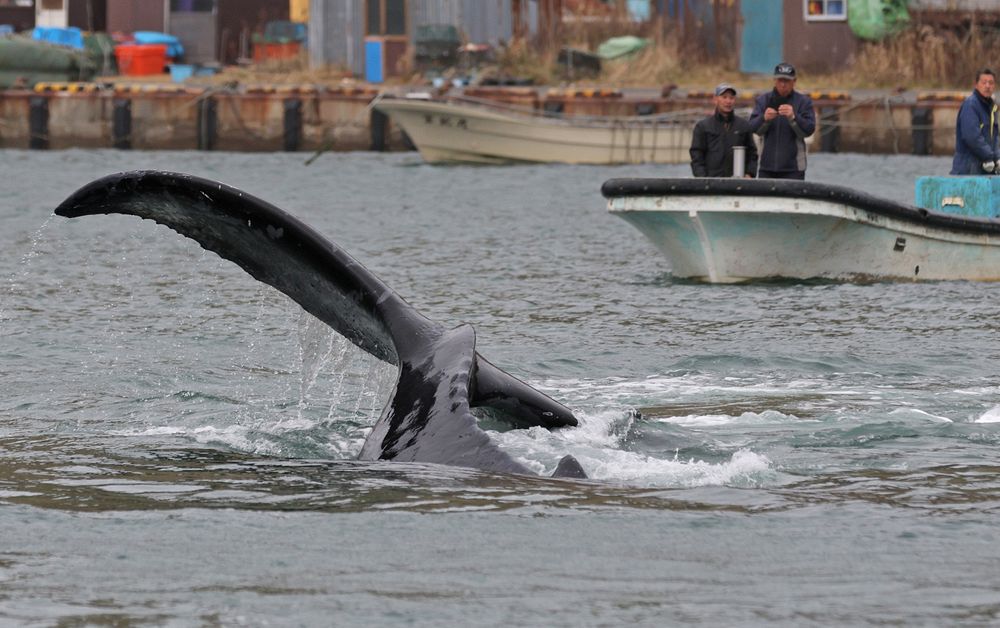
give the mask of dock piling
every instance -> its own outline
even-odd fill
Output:
[[[29,102],[29,149],[44,150],[49,149],[49,99],[44,96],[32,96]]]
[[[198,121],[197,134],[198,150],[210,151],[214,149],[217,136],[218,120],[217,107],[215,99],[209,96],[201,99],[198,103]]]
[[[112,138],[114,148],[122,150],[130,150],[132,147],[132,101],[128,99],[115,98],[113,102],[112,125]]]
[[[284,99],[283,150],[287,152],[295,152],[300,150],[302,136],[303,114],[303,104],[301,99],[297,98]]]
[[[912,146],[912,151],[914,155],[930,155],[932,152],[933,114],[933,109],[929,107],[914,107],[911,112]]]

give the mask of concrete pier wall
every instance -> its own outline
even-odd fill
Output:
[[[194,150],[198,148],[228,151],[280,151],[294,145],[294,150],[313,151],[321,148],[339,151],[370,150],[372,142],[370,103],[376,94],[371,92],[306,92],[264,90],[246,93],[220,92],[133,90],[61,90],[38,92],[16,91],[0,92],[0,148],[29,148],[31,143],[32,105],[42,103],[47,111],[47,123],[44,135],[48,148],[110,148],[116,145],[114,118],[115,102],[129,102],[129,148],[141,150]],[[385,134],[385,147],[390,150],[403,150],[407,147],[401,133],[390,125]],[[291,106],[296,115],[286,116],[289,101],[299,101]],[[289,137],[298,138],[289,145]]]
[[[34,91],[0,91],[0,148],[129,148],[143,150],[297,151],[407,150],[410,146],[400,131],[368,107],[378,92],[368,88],[320,89],[312,87],[246,87],[239,91],[188,88],[181,86],[119,85],[107,90],[92,84],[41,85]],[[810,150],[889,154],[923,154],[950,155],[954,150],[954,121],[964,93],[945,92],[860,98],[840,93],[812,93],[820,125]],[[642,97],[601,89],[539,91],[532,88],[478,88],[465,91],[469,96],[526,110],[545,111],[570,116],[624,116],[687,112],[697,116],[711,112],[711,94],[694,92],[679,96]],[[748,95],[736,104],[745,110],[753,104]]]

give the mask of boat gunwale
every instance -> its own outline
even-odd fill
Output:
[[[944,213],[893,201],[838,185],[796,180],[771,179],[700,178],[616,178],[605,181],[601,188],[602,194],[609,199],[628,197],[709,196],[772,197],[822,201],[844,204],[880,215],[933,227],[982,234],[1000,234],[1000,220]]]
[[[680,127],[686,129],[691,127],[705,115],[701,110],[682,110],[657,115],[635,116],[601,116],[567,115],[535,110],[500,102],[461,96],[451,96],[445,99],[423,99],[386,96],[380,99],[374,106],[378,108],[392,109],[394,104],[402,104],[411,111],[434,108],[453,108],[468,111],[468,115],[487,113],[504,120],[571,128],[594,128],[603,129],[629,127]],[[452,114],[460,113],[454,110]]]

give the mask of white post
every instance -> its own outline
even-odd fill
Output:
[[[733,178],[743,178],[745,175],[745,170],[746,148],[743,146],[733,146]]]

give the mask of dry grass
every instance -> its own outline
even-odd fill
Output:
[[[351,73],[346,69],[333,66],[317,69],[310,69],[305,55],[301,54],[298,58],[279,60],[272,60],[243,67],[237,66],[226,66],[221,73],[211,76],[192,78],[191,83],[214,85],[238,83],[246,85],[261,84],[287,85],[292,84],[337,84],[350,77]]]
[[[676,31],[658,22],[642,25],[631,22],[600,21],[590,22],[582,20],[565,25],[558,44],[547,48],[536,46],[524,41],[516,41],[498,57],[499,72],[509,76],[530,77],[540,84],[566,83],[568,79],[556,65],[557,50],[563,46],[593,51],[604,41],[612,37],[633,35],[649,39],[651,44],[632,57],[602,62],[602,72],[597,77],[575,78],[572,83],[616,87],[661,87],[666,85],[697,86],[713,85],[723,80],[738,81],[742,78],[736,70],[736,50],[719,50],[714,56],[692,49],[690,43],[683,41]]]
[[[514,40],[510,45],[499,51],[496,68],[485,68],[484,75],[488,75],[525,78],[531,79],[535,84],[544,85],[558,82],[558,75],[556,65],[557,50],[550,48],[542,48],[531,44],[524,39]]]
[[[847,87],[913,88],[965,88],[973,84],[975,72],[983,66],[997,66],[996,52],[1000,49],[1000,31],[980,29],[973,21],[972,27],[964,33],[937,29],[924,25],[916,25],[895,36],[882,41],[862,44],[845,71],[827,76],[828,81]]]
[[[564,21],[560,35],[561,43],[565,45],[586,50],[595,50],[600,43],[612,37],[631,35],[646,37],[651,36],[658,26],[651,24],[641,24],[625,19],[616,19],[601,15],[589,15],[585,12],[581,12],[572,19]]]
[[[641,25],[624,20],[584,17],[564,24],[557,42],[544,46],[525,40],[516,40],[497,51],[496,65],[482,70],[482,76],[529,79],[538,85],[576,84],[615,87],[664,87],[672,84],[683,88],[706,89],[722,81],[730,82],[740,88],[756,90],[769,88],[771,79],[744,75],[738,71],[738,51],[732,41],[721,38],[723,48],[710,54],[682,36],[670,24],[652,23]],[[964,32],[951,31],[918,24],[882,42],[863,42],[845,70],[827,74],[803,73],[802,88],[846,89],[857,88],[967,88],[973,83],[975,71],[983,65],[992,65],[999,71],[1000,30],[981,28],[972,20],[972,27]],[[197,79],[202,83],[292,83],[337,84],[349,79],[350,73],[346,68],[309,69],[304,56],[299,59],[240,68],[227,68],[224,73],[209,79]],[[591,51],[608,38],[628,34],[649,38],[652,44],[631,58],[604,62],[599,76],[589,78],[567,77],[556,62],[559,49],[564,46]],[[392,83],[420,83],[424,79],[408,68],[403,76],[393,79]]]
[[[995,55],[1000,48],[1000,30],[979,26],[975,19],[970,19],[971,28],[950,30],[917,23],[897,35],[878,42],[863,42],[844,70],[827,74],[805,73],[802,82],[805,88],[820,86],[827,89],[874,88],[897,89],[930,88],[966,88],[972,84],[976,70],[984,66],[1000,71],[1000,59]],[[746,76],[738,71],[738,51],[730,40],[722,39],[722,46],[730,46],[710,54],[682,38],[669,24],[652,23],[641,27],[633,23],[610,20],[589,22],[583,20],[564,26],[560,44],[591,50],[609,37],[632,33],[653,40],[651,45],[630,59],[604,62],[600,76],[574,82],[617,87],[659,87],[670,85],[703,89],[723,81],[754,90],[767,88],[771,82],[767,77]],[[556,53],[537,49],[522,41],[512,45],[511,54],[501,59],[501,67],[506,74],[514,76],[530,76],[540,83],[555,83],[565,80],[554,66]]]
[[[667,39],[659,41],[655,41],[631,58],[604,62],[600,76],[595,79],[596,83],[618,87],[662,86],[671,85],[686,87],[704,87],[716,84],[724,80],[740,83],[748,82],[727,63],[720,61],[695,61],[681,52],[676,41]]]

